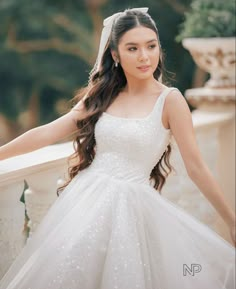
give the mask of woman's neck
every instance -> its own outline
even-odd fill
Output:
[[[146,79],[142,80],[132,79],[127,79],[127,83],[123,90],[124,93],[130,96],[142,96],[145,94],[151,94],[151,93],[162,89],[163,85],[159,82],[153,77],[153,78]]]

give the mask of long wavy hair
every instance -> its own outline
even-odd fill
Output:
[[[152,29],[156,34],[159,41],[158,31],[155,23],[149,14],[134,10],[127,9],[114,21],[109,39],[104,51],[98,71],[93,69],[87,86],[80,89],[72,100],[76,103],[83,100],[83,117],[76,121],[78,130],[74,142],[75,153],[69,158],[73,161],[73,165],[69,166],[69,181],[57,190],[59,191],[67,186],[74,177],[81,171],[88,167],[92,162],[95,156],[95,152],[96,142],[94,134],[95,125],[101,115],[111,104],[125,86],[127,82],[124,72],[121,65],[114,68],[114,61],[111,54],[111,50],[118,52],[118,46],[120,38],[129,30],[139,26],[143,26]],[[152,170],[150,176],[150,180],[155,184],[152,186],[160,192],[166,180],[166,178],[173,168],[170,163],[171,146],[170,143],[158,162]],[[156,80],[163,82],[162,78],[163,74],[163,52],[160,46],[160,56],[158,65],[153,75]]]

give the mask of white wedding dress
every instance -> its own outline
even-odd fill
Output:
[[[175,87],[165,89],[157,99],[152,111],[144,118],[122,118],[104,112],[95,125],[96,154],[92,164],[78,174],[61,194],[42,221],[35,234],[22,251],[0,283],[0,289],[233,289],[235,281],[235,251],[233,246],[207,226],[161,195],[152,186],[149,180],[150,173],[164,152],[171,138],[171,131],[163,126],[161,118],[165,97]]]

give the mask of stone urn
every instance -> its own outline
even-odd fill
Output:
[[[236,37],[214,37],[212,38],[189,38],[183,39],[182,44],[189,51],[195,62],[199,67],[210,74],[209,80],[205,83],[204,87],[186,90],[186,97],[191,105],[203,109],[206,105],[208,110],[212,108],[212,102],[214,102],[214,110],[226,105],[232,106],[235,102],[235,76],[236,66],[235,57]]]

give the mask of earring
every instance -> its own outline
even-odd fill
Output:
[[[115,67],[118,67],[118,61],[115,61]]]

